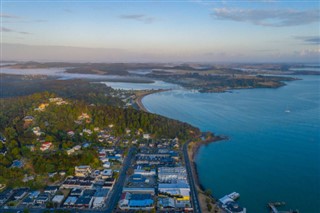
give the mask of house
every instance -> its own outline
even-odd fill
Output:
[[[0,143],[1,141],[4,145],[6,142],[6,138],[0,134]]]
[[[150,134],[145,133],[144,135],[143,133],[143,139],[150,139],[150,137],[151,139]]]
[[[32,130],[35,135],[37,136],[41,136],[42,132],[41,133],[40,127],[34,127]]]
[[[34,117],[32,116],[26,116],[23,118],[24,122],[33,122],[34,121]]]
[[[7,151],[7,149],[4,145],[0,150],[0,154],[5,155],[6,155]]]
[[[50,149],[51,145],[52,147],[52,142],[44,142],[43,144],[42,142],[40,149],[41,151],[45,151],[49,149]]]
[[[78,117],[79,122],[80,121],[85,120],[89,120],[90,118],[90,117],[87,113],[83,113],[79,116]]]
[[[44,111],[45,109],[49,104],[47,103],[43,103],[39,105],[37,109],[36,107],[35,110],[40,111]]]
[[[92,206],[93,209],[102,208],[104,206],[105,202],[105,198],[103,197],[96,197],[98,198],[94,198],[94,200]]]
[[[77,145],[72,148],[76,151],[79,151],[81,148],[81,146],[79,145]]]
[[[78,198],[77,196],[68,196],[63,205],[65,206],[63,207],[74,207],[75,204]]]
[[[81,146],[84,148],[88,148],[90,145],[90,143],[85,143]]]
[[[22,168],[24,164],[22,161],[18,160],[14,160],[11,166],[11,168]]]
[[[91,196],[80,196],[75,203],[75,207],[80,208],[91,208],[93,201],[93,197]]]
[[[105,157],[99,157],[100,161],[103,163],[109,162],[109,159]]]
[[[28,176],[26,173],[22,181],[25,182],[31,181],[34,180],[35,177],[32,175]]]
[[[28,196],[32,199],[34,199],[39,196],[40,192],[41,191],[34,191],[30,192]]]
[[[81,196],[89,197],[90,196],[91,197],[95,195],[93,194],[95,194],[97,190],[95,189],[86,189],[82,192]]]
[[[55,195],[52,200],[52,202],[58,205],[59,207],[61,205],[64,199],[64,195]]]
[[[19,188],[14,190],[14,195],[13,195],[15,200],[19,200],[21,199],[28,194],[29,188]]]
[[[49,201],[50,195],[47,193],[40,193],[35,200],[35,203],[40,204],[44,204]]]
[[[70,155],[77,151],[78,151],[82,148],[81,147],[80,145],[77,145],[72,148],[66,150],[67,154]]]
[[[44,190],[44,192],[49,194],[53,195],[58,191],[59,187],[60,186],[46,186]]]
[[[68,149],[66,151],[68,155],[70,155],[74,153],[76,151],[72,148]]]
[[[80,166],[76,166],[75,169],[75,176],[81,177],[85,177],[91,174],[92,170],[90,166],[86,165],[82,165]]]
[[[83,129],[83,133],[85,133],[89,135],[91,135],[93,132],[89,129]]]
[[[66,174],[66,172],[64,171],[60,171],[59,174],[61,176],[65,176]]]
[[[35,146],[33,144],[29,144],[24,146],[27,147],[31,152],[35,151]]]
[[[75,134],[75,132],[71,130],[67,132],[67,135],[71,137],[73,137]]]
[[[113,172],[112,169],[104,169],[101,173],[101,177],[104,179],[111,178],[113,176]]]
[[[57,172],[50,172],[52,173],[48,173],[49,178],[53,178],[56,174],[57,176]]]
[[[10,199],[13,194],[13,190],[9,189],[7,189],[3,191],[0,193],[0,205],[4,204],[6,202]]]
[[[66,178],[64,182],[62,184],[60,188],[70,188],[75,189],[73,188],[84,189],[91,189],[93,185],[94,181],[94,178],[89,176],[83,177],[78,177],[74,176],[76,177],[70,177]]]
[[[73,188],[70,193],[70,196],[80,196],[82,194],[82,190],[77,188]]]
[[[53,103],[61,101],[63,101],[63,99],[59,97],[54,97],[56,98],[49,98],[49,102]]]
[[[107,169],[109,169],[111,167],[111,163],[107,161],[108,162],[104,162],[103,167]]]
[[[35,204],[34,203],[34,200],[28,196],[24,198],[21,203],[26,206],[31,205]]]

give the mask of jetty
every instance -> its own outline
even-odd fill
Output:
[[[270,208],[272,213],[299,213],[299,211],[298,210],[292,211],[293,210],[287,211],[280,211],[276,208],[279,206],[282,206],[287,204],[284,202],[270,202],[272,203],[268,203],[268,207]]]

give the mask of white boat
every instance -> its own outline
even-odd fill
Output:
[[[291,112],[288,107],[287,107],[285,111],[286,113],[290,113]]]
[[[232,193],[228,195],[229,198],[235,201],[237,199],[240,197],[240,194],[236,192],[232,192]]]

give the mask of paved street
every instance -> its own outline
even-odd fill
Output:
[[[126,176],[126,172],[128,169],[132,160],[132,158],[136,149],[137,148],[133,147],[129,150],[128,154],[123,163],[123,166],[120,172],[118,179],[115,184],[108,199],[106,201],[106,205],[107,209],[104,211],[107,213],[111,213],[117,206],[117,204],[121,196],[122,191]]]
[[[192,167],[188,154],[188,146],[189,142],[186,142],[183,146],[183,151],[186,167],[186,169],[188,174],[188,178],[190,186],[191,191],[190,191],[192,199],[192,203],[193,207],[195,213],[201,213],[201,210],[198,198],[197,189],[195,186],[194,177],[192,173]]]

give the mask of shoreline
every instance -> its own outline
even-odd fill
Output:
[[[193,179],[195,180],[195,184],[198,192],[198,197],[200,202],[201,210],[202,208],[202,213],[207,213],[212,212],[208,210],[208,205],[209,203],[212,207],[213,212],[221,213],[223,212],[217,204],[217,199],[213,196],[213,192],[209,189],[207,189],[202,185],[200,180],[196,162],[195,161],[195,160],[200,148],[203,146],[206,146],[212,143],[215,143],[221,141],[227,140],[230,139],[226,136],[216,136],[214,135],[210,132],[203,132],[201,138],[204,137],[204,133],[208,133],[212,134],[204,140],[198,141],[193,141],[188,144],[188,155],[190,160],[192,173],[193,175]],[[207,201],[209,200],[210,202]]]
[[[196,165],[195,159],[198,153],[201,146],[205,146],[210,144],[213,143],[230,139],[226,136],[216,136],[212,133],[210,132],[202,132],[202,133],[199,137],[200,141],[194,142],[195,141],[188,142],[187,149],[187,153],[190,161],[192,174],[194,181],[195,179],[195,184],[197,191],[198,198],[200,202],[200,206],[203,213],[211,212],[207,210],[207,199],[209,198],[211,201],[212,207],[214,211],[219,213],[222,212],[221,210],[216,203],[215,199],[212,194],[206,194],[206,190],[202,184],[201,184],[197,168],[197,163]],[[136,97],[135,102],[138,105],[139,109],[145,112],[149,112],[150,113],[145,107],[142,102],[142,100],[145,96],[156,93],[163,92],[171,90],[172,89],[161,89],[157,90],[145,91],[141,94]],[[209,134],[209,136],[205,137],[207,136],[204,134]],[[206,137],[205,139],[204,140],[201,138]]]
[[[159,89],[157,90],[143,90],[136,92],[136,96],[138,97],[135,98],[135,102],[140,110],[142,111],[152,113],[148,111],[143,104],[142,101],[143,98],[148,95],[158,93],[173,90],[171,89]],[[141,93],[142,94],[137,94],[137,93]]]

